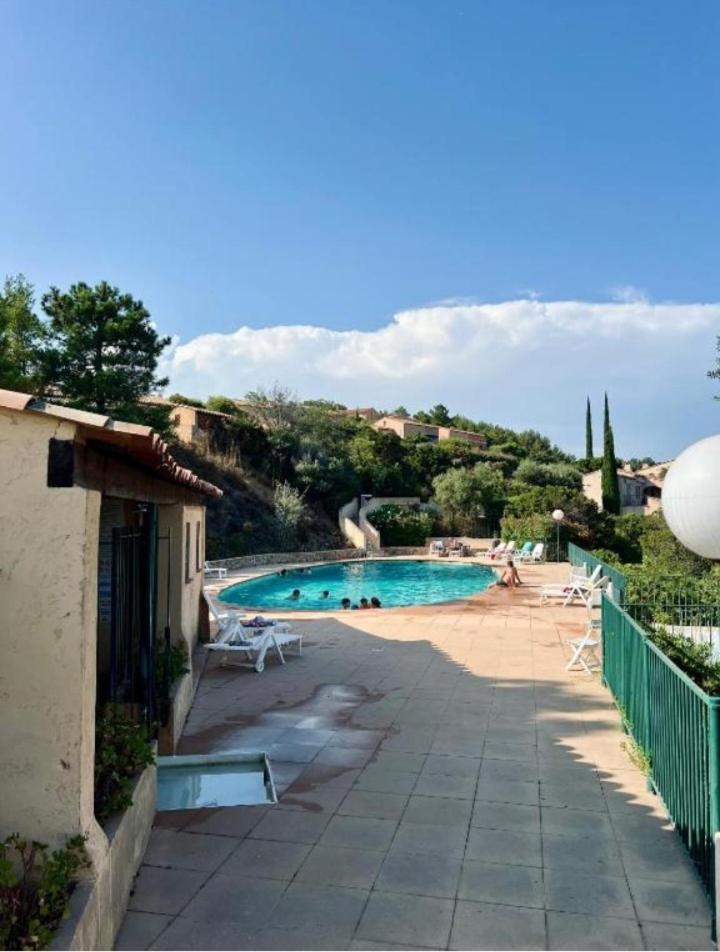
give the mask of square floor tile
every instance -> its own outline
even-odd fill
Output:
[[[542,866],[540,834],[524,832],[471,828],[469,833],[466,850],[466,858],[483,862],[530,866]]]
[[[401,818],[409,797],[397,794],[367,791],[354,788],[347,795],[338,808],[337,813],[341,815],[362,816],[396,820]]]
[[[553,869],[545,869],[546,908],[558,911],[589,914],[617,918],[635,918],[635,913],[625,877],[605,875],[587,875],[572,871]]]
[[[308,882],[345,887],[371,889],[383,860],[383,854],[375,851],[316,845],[298,872],[295,882]]]
[[[296,882],[291,884],[273,912],[272,921],[272,929],[297,930],[311,929],[318,930],[328,930],[352,933],[364,909],[368,894],[365,890]]]
[[[450,798],[472,800],[475,794],[476,781],[474,776],[467,777],[438,774],[421,774],[415,787],[414,794],[422,796]]]
[[[229,922],[238,923],[250,931],[260,929],[271,916],[274,908],[286,888],[286,882],[267,879],[240,878],[220,873],[216,873],[183,909],[183,918],[210,923]]]
[[[423,797],[412,794],[403,816],[404,821],[418,824],[425,823],[433,825],[446,825],[450,827],[467,828],[472,810],[472,803],[465,800],[446,799],[437,797]]]
[[[646,943],[646,947],[651,950],[667,950],[667,952],[693,952],[693,950],[711,950],[716,948],[711,939],[709,927],[702,927],[687,925],[678,925],[663,923],[644,922],[642,927]]]
[[[344,816],[335,816],[331,820],[323,834],[320,841],[321,845],[385,851],[389,848],[397,827],[397,821],[391,820],[362,817]]]
[[[400,851],[411,853],[438,854],[462,858],[465,849],[466,831],[464,827],[456,827],[403,821],[399,826],[393,842],[393,847]]]
[[[440,854],[434,855],[430,861],[424,861],[415,853],[404,853],[393,847],[386,857],[374,888],[384,892],[395,892],[443,898],[455,898],[462,862],[460,857],[444,856]]]
[[[551,911],[547,913],[548,929],[548,949],[557,950],[643,950],[642,936],[637,922],[631,920],[589,915],[581,915]]]
[[[292,811],[272,811],[266,815],[250,833],[251,838],[265,839],[301,843],[314,843],[318,840],[328,823],[329,815],[325,814],[315,814]]]
[[[458,894],[458,898],[467,900],[539,908],[543,907],[542,870],[532,867],[492,864],[466,860],[463,865]]]
[[[693,925],[698,926],[709,921],[710,912],[709,905],[699,883],[693,886],[634,877],[629,880],[631,890],[641,922],[650,921]]]
[[[123,952],[127,950],[148,950],[152,944],[169,924],[173,922],[173,917],[151,913],[136,912],[128,911],[125,916],[122,925],[115,942],[114,949]]]
[[[454,905],[453,900],[386,893],[375,891],[371,895],[357,931],[357,936],[381,942],[407,943],[414,946],[445,947],[451,927]]]
[[[230,837],[188,833],[159,829],[154,829],[151,833],[143,862],[147,865],[189,869],[211,872],[218,868],[240,841]]]
[[[290,881],[306,858],[312,847],[308,844],[293,843],[268,840],[247,839],[239,845],[220,869],[223,874],[232,876]]]
[[[506,830],[514,832],[540,833],[540,812],[538,807],[527,805],[491,803],[476,799],[474,806],[471,821],[471,826],[492,829]]]
[[[356,789],[378,792],[409,795],[417,783],[418,773],[391,770],[370,764],[362,771],[355,784]]]
[[[510,908],[505,905],[458,900],[456,908],[449,948],[461,950],[545,950],[545,915],[543,910],[517,907]]]
[[[205,872],[165,868],[142,865],[135,882],[128,906],[130,910],[173,915],[178,914],[203,885],[209,875]]]

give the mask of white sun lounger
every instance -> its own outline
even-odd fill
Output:
[[[607,585],[608,580],[600,575],[603,566],[598,565],[589,578],[573,576],[567,584],[544,585],[541,591],[541,605],[551,598],[564,598],[563,607],[570,605],[578,598],[587,606],[591,605],[595,594]]]
[[[209,562],[205,561],[204,566],[204,572],[205,578],[212,578],[223,579],[227,578],[227,569],[219,566],[215,567],[210,566]]]
[[[262,627],[242,626],[242,619],[235,619],[222,629],[214,641],[205,644],[205,650],[222,653],[221,664],[253,668],[256,672],[263,673],[265,657],[269,649],[274,649],[282,665],[286,663],[282,648],[294,645],[297,649],[298,654],[302,655],[302,636],[291,631],[288,623],[278,622]],[[232,655],[239,655],[239,660],[229,660]]]

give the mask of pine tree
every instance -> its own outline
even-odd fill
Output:
[[[594,455],[593,444],[592,417],[590,400],[588,396],[587,400],[586,411],[586,444],[585,457],[587,461],[591,461]]]
[[[143,304],[104,282],[92,287],[82,283],[71,286],[67,293],[54,288],[42,297],[42,306],[49,319],[50,348],[46,352],[46,389],[70,406],[114,416],[118,419],[147,423],[162,430],[168,425],[168,409],[139,404],[139,399],[168,382],[155,376],[159,359],[171,338],[158,335]]]
[[[602,507],[604,511],[613,514],[620,514],[621,505],[619,484],[614,445],[614,437],[609,415],[609,409],[607,393],[605,393],[604,416],[604,448],[601,477]]]

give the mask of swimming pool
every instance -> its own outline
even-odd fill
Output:
[[[497,578],[491,568],[470,563],[408,560],[358,560],[288,570],[283,576],[277,572],[228,587],[219,596],[223,602],[247,607],[277,610],[317,610],[338,611],[342,598],[349,598],[353,604],[358,604],[361,598],[379,597],[383,608],[444,602],[466,597],[485,591]],[[290,597],[294,589],[299,589],[302,595],[296,601]],[[328,597],[322,597],[325,591],[329,592]]]

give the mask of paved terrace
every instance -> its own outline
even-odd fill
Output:
[[[614,705],[595,677],[565,673],[566,639],[582,629],[583,609],[540,608],[537,588],[512,593],[497,592],[451,606],[294,616],[306,637],[306,653],[283,667],[271,662],[262,676],[208,662],[181,746],[184,754],[260,747],[269,751],[281,797],[278,805],[159,814],[117,948],[190,949],[711,949],[708,904],[675,834],[626,753]],[[530,586],[559,576],[554,565],[520,569]]]

